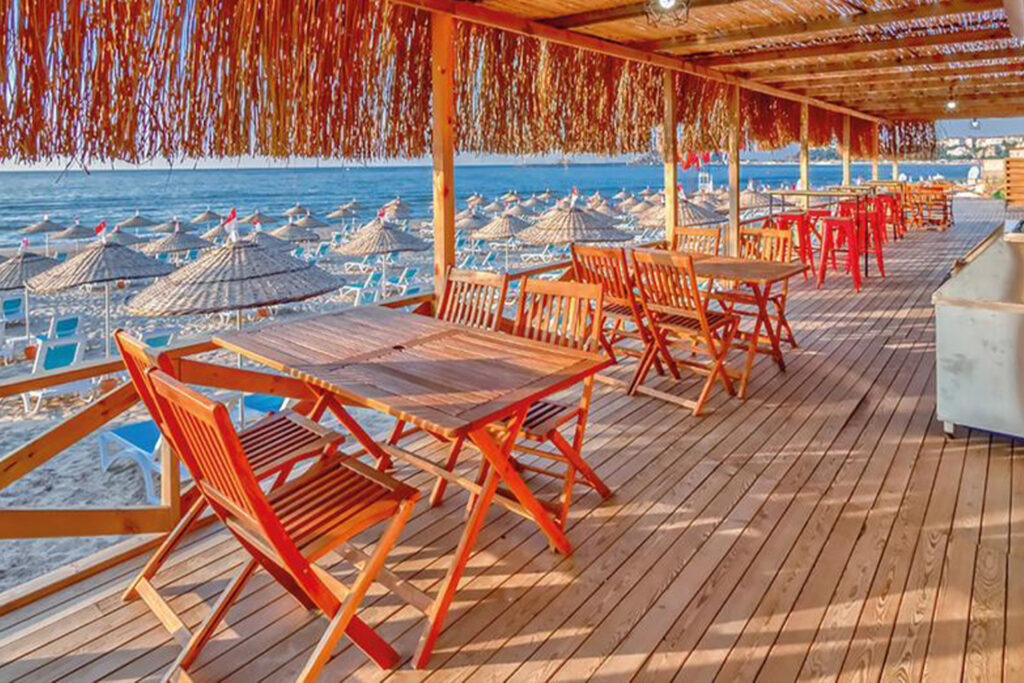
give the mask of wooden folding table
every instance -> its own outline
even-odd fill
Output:
[[[556,347],[497,332],[469,328],[383,307],[359,307],[335,313],[267,325],[253,330],[224,333],[214,338],[215,344],[304,381],[318,398],[312,416],[317,419],[329,409],[349,432],[385,468],[394,457],[467,488],[476,497],[461,538],[439,592],[429,604],[415,599],[413,603],[429,616],[414,662],[418,669],[426,665],[491,502],[497,502],[537,523],[554,548],[568,554],[572,548],[550,510],[535,497],[510,462],[510,452],[532,403],[568,388],[611,364],[605,356]],[[457,476],[410,452],[375,442],[345,408],[353,405],[384,412],[445,440],[469,439],[480,451],[490,466],[482,485]],[[498,422],[509,426],[503,442],[499,444],[487,426]]]
[[[739,398],[745,398],[748,382],[763,325],[770,346],[768,351],[780,369],[786,370],[777,332],[772,325],[768,310],[773,285],[804,272],[808,267],[798,262],[790,263],[779,263],[750,260],[732,257],[694,255],[694,269],[698,277],[709,280],[712,287],[715,280],[721,280],[738,282],[749,288],[758,311],[749,344],[746,362],[738,392]]]

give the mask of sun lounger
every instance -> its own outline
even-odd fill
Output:
[[[0,319],[9,324],[15,324],[24,322],[24,312],[23,305],[24,301],[22,295],[17,295],[2,300],[2,316]]]
[[[85,349],[85,340],[79,336],[60,339],[53,339],[42,342],[38,349],[33,366],[32,375],[62,369],[66,369],[80,363]],[[84,398],[92,392],[93,386],[89,380],[84,379],[36,390],[32,390],[22,394],[23,403],[26,413],[33,414],[37,413],[44,399],[54,396],[64,396],[74,394]]]
[[[80,322],[80,316],[76,315],[68,316],[53,316],[50,321],[47,332],[35,336],[41,342],[51,339],[60,339],[72,337],[77,335]]]

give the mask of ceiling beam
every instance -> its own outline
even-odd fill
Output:
[[[900,22],[937,18],[947,16],[1001,9],[1003,0],[950,0],[938,3],[904,6],[888,10],[862,12],[858,14],[836,15],[816,20],[769,24],[733,31],[699,35],[686,35],[633,43],[635,47],[646,50],[678,52],[683,51],[687,53],[728,50],[749,42],[793,37],[804,40],[820,33],[851,30]]]
[[[677,57],[641,50],[593,36],[555,27],[530,19],[463,0],[391,0],[392,3],[431,12],[451,15],[456,19],[583,50],[604,54],[621,59],[650,65],[692,75],[780,98],[798,102],[805,102],[809,105],[879,123],[886,123],[883,119],[848,108],[839,106],[754,81],[693,64]]]
[[[886,40],[846,40],[799,48],[783,48],[692,60],[693,64],[709,68],[735,68],[757,63],[779,62],[813,58],[824,58],[882,52],[893,50],[925,47],[944,46],[1007,39],[1012,36],[1006,27],[999,28],[967,29],[952,33],[913,35]],[[827,69],[828,64],[823,64],[818,68]]]
[[[762,71],[749,70],[742,75],[765,82],[787,87],[780,84],[803,79],[825,80],[832,79],[855,72],[872,72],[921,66],[935,66],[949,64],[969,64],[973,62],[1024,57],[1024,48],[1015,47],[976,50],[953,53],[941,53],[913,56],[895,56],[887,58],[859,59],[847,62],[829,61],[827,70],[823,70],[821,64],[804,64],[785,68],[771,67]]]
[[[923,91],[877,93],[870,96],[863,96],[851,95],[840,98],[833,98],[833,101],[850,106],[872,109],[875,105],[893,103],[911,103],[928,101],[944,105],[951,99],[957,102],[974,102],[979,100],[987,102],[1024,97],[1024,83],[1008,84],[1005,89],[981,89],[971,92],[954,92],[951,98],[949,91],[921,92]]]
[[[998,94],[1024,90],[1024,75],[1013,81],[987,84],[983,83],[969,86],[960,85],[956,86],[945,84],[923,87],[904,88],[894,87],[883,90],[874,90],[868,95],[855,89],[848,89],[827,94],[821,95],[822,99],[851,106],[855,102],[873,97],[882,98],[886,96],[898,95],[907,99],[938,94],[943,94],[948,98],[952,91],[954,98],[968,95],[991,94]]]
[[[1014,36],[1020,40],[1024,40],[1024,0],[1003,0],[1004,10],[1010,29]]]
[[[541,22],[554,27],[567,29],[578,28],[616,21],[631,19],[644,16],[646,12],[647,3],[634,1],[626,4],[594,10],[589,10],[545,19]],[[733,4],[745,0],[691,0],[690,10]]]
[[[1009,73],[1015,74],[1024,72],[1024,61],[1019,61],[961,68],[944,68],[925,71],[902,72],[873,75],[849,76],[828,80],[811,80],[787,82],[786,87],[809,95],[831,90],[844,86],[864,86],[888,83],[902,83],[910,87],[922,80],[932,80],[942,78],[967,78],[973,76]]]
[[[915,99],[903,98],[872,100],[863,100],[859,104],[869,110],[878,112],[895,111],[916,111],[927,110],[931,111],[945,108],[949,98],[945,96],[937,98],[919,98]],[[1024,105],[1024,92],[1003,95],[985,95],[961,97],[956,98],[958,105],[954,112],[963,109],[983,109],[987,107],[1002,107]]]

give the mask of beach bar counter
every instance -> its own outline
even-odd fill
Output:
[[[933,295],[936,316],[937,414],[947,435],[953,436],[958,425],[1024,438],[1024,231],[1024,223],[1015,219],[990,234],[955,264],[953,274]]]

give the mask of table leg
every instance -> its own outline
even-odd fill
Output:
[[[778,336],[771,323],[768,310],[768,306],[772,284],[770,283],[763,288],[756,286],[752,287],[759,311],[759,317],[762,318],[771,347],[772,357],[781,370],[785,371],[785,365]]]
[[[342,424],[345,428],[356,440],[377,462],[378,469],[382,471],[392,468],[392,462],[390,456],[365,431],[358,423],[333,396],[323,390],[316,387],[310,386],[311,390],[318,395],[318,399],[326,397],[326,406]]]

